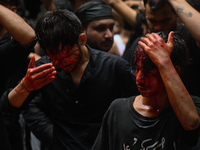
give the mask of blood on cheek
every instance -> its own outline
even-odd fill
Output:
[[[65,53],[59,53],[57,56],[55,63],[61,68],[65,67],[66,69],[66,66],[69,66],[70,69],[71,67],[76,65],[79,59],[80,54],[79,51],[80,51],[79,49],[75,47],[76,48],[69,51],[67,53],[63,52]]]
[[[154,69],[150,71],[149,72],[147,75],[145,82],[148,84],[149,84],[153,85],[156,90],[158,90],[158,91],[163,89],[164,87],[164,85],[158,70],[156,69]]]

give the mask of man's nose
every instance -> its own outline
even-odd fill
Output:
[[[136,75],[136,82],[139,82],[144,81],[144,72],[140,70],[139,70],[137,74]]]
[[[109,29],[107,29],[105,33],[105,38],[113,38],[113,32]]]

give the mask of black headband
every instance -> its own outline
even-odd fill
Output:
[[[96,5],[98,6],[94,6],[90,8],[89,8],[83,12],[79,18],[82,23],[82,24],[89,23],[89,22],[103,19],[114,19],[114,15],[113,15],[111,7],[107,5]]]

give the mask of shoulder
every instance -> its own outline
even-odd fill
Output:
[[[144,38],[144,35],[140,35],[142,36],[137,37],[133,42],[131,45],[130,50],[134,52],[135,48],[138,44],[138,43],[143,36]]]
[[[50,63],[51,62],[50,58],[46,55],[44,56],[43,56],[34,63],[36,64],[34,65],[39,66],[43,64]]]
[[[197,105],[200,109],[200,97],[192,95],[191,96],[193,101],[196,107]]]
[[[107,111],[104,116],[104,119],[119,118],[123,117],[125,114],[125,116],[130,113],[131,110],[132,112],[132,104],[131,104],[134,98],[134,95],[133,97],[123,98],[119,98],[114,100],[110,105]]]
[[[131,101],[131,104],[134,98],[135,100],[135,96],[131,96],[133,97],[123,98],[119,98],[114,100],[111,104],[109,109],[113,110],[117,112],[121,112],[122,110],[127,108],[127,106],[128,108]]]
[[[124,59],[119,56],[112,54],[111,54],[107,52],[102,51],[90,48],[89,47],[90,51],[91,57],[94,61],[95,62],[100,62],[98,61],[103,62],[105,62],[109,64],[110,63],[114,65],[116,63],[127,65],[129,65],[129,63]]]
[[[200,117],[200,97],[192,95],[191,96],[193,101],[199,115]]]
[[[10,41],[14,41],[14,39],[12,39],[10,34],[7,32],[8,33],[4,34],[0,40],[0,45],[1,45]]]

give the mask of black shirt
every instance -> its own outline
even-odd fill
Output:
[[[134,97],[119,99],[115,100],[110,106],[103,119],[103,123],[97,138],[91,150],[148,150],[146,149],[153,150],[191,150],[197,143],[198,137],[198,133],[199,129],[194,130],[192,131],[188,131],[184,130],[177,118],[172,108],[170,107],[166,110],[158,115],[153,117],[145,117],[140,114],[134,109],[133,104],[134,99],[135,101],[135,95]],[[194,102],[199,115],[200,115],[200,97],[191,96]]]
[[[79,150],[89,150],[91,147],[95,139],[100,128],[103,116],[112,101],[117,98],[122,97],[127,97],[138,93],[135,83],[135,77],[132,72],[129,63],[123,59],[117,56],[104,52],[96,50],[89,48],[90,54],[90,58],[89,62],[81,79],[79,87],[75,88],[71,78],[69,74],[67,74],[61,70],[56,70],[58,72],[54,81],[41,89],[42,98],[38,99],[40,104],[41,110],[43,110],[53,122],[53,150],[72,150],[70,149]],[[29,116],[34,116],[34,114],[39,112],[37,111],[34,112],[34,104],[30,103],[29,107],[24,113],[24,117],[29,126],[32,126],[31,130],[37,130],[33,124],[35,118]],[[51,61],[46,55],[36,62],[36,65],[40,65],[46,63]]]

